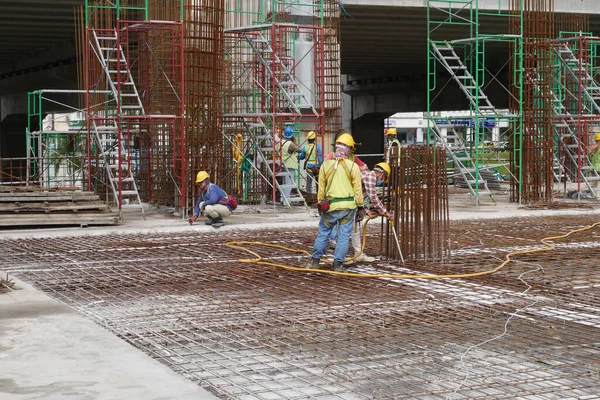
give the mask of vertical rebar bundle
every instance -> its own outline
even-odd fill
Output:
[[[449,215],[448,192],[445,163],[446,155],[444,149],[437,147],[412,147],[402,148],[399,156],[397,155],[398,147],[394,147],[391,159],[391,173],[383,195],[386,200],[386,208],[393,213],[393,221],[384,226],[384,254],[388,257],[398,260],[403,259],[419,259],[423,260],[440,259],[449,255]],[[402,256],[399,252],[398,242],[402,252]]]
[[[197,171],[206,170],[214,182],[220,182],[225,175],[224,162],[224,142],[222,130],[224,69],[224,24],[225,4],[224,0],[185,0],[184,7],[185,49],[185,84],[186,108],[185,121],[186,160],[188,167],[187,182],[194,183]],[[191,193],[186,204],[193,205],[195,193]]]
[[[554,62],[552,46],[554,35],[554,5],[553,0],[540,1],[524,0],[524,19],[523,37],[524,55],[524,79],[522,111],[523,119],[522,142],[520,148],[520,153],[514,154],[513,167],[520,172],[511,179],[511,199],[523,203],[546,202],[552,201],[554,174],[553,176],[554,153],[554,110],[553,106]],[[520,181],[513,178],[520,175]]]
[[[328,136],[333,137],[342,131],[342,112],[341,89],[341,68],[340,39],[340,0],[324,0],[323,19],[324,37],[324,77],[325,81],[324,92],[324,131]],[[323,0],[315,0],[316,5]]]

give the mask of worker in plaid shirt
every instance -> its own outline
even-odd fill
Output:
[[[363,193],[365,204],[367,210],[373,209],[373,211],[368,211],[369,216],[373,217],[378,214],[384,215],[388,219],[392,217],[392,213],[388,212],[376,193],[376,186],[382,186],[386,182],[391,171],[389,164],[383,162],[376,164],[372,172],[364,163],[360,168],[361,179],[363,187]],[[350,239],[353,248],[356,254],[361,251],[362,245],[362,226],[359,221],[356,221]],[[376,259],[363,253],[354,261],[372,262]],[[337,230],[333,229],[330,238],[330,246],[335,247],[336,243],[335,239],[337,235]]]

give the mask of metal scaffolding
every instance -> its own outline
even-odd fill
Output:
[[[513,91],[501,84],[497,76],[504,71],[513,70],[512,85],[521,88],[522,38],[520,34],[507,32],[483,33],[482,26],[486,22],[513,20],[519,25],[522,21],[522,11],[502,11],[499,1],[497,10],[485,12],[479,10],[477,1],[427,0],[428,47],[428,128],[427,143],[445,147],[455,183],[459,182],[466,187],[478,206],[486,195],[495,203],[485,173],[491,170],[492,166],[486,165],[484,145],[491,126],[500,126],[501,122],[510,127],[505,133],[520,136],[521,114],[519,108],[507,113],[498,109],[487,94],[490,87],[495,87],[520,104],[521,91]],[[457,89],[456,94],[464,98],[468,116],[461,115],[456,117],[468,121],[463,132],[459,132],[453,128],[452,117],[439,118],[437,98],[451,80]],[[490,57],[485,57],[488,51],[506,55],[507,61],[501,68],[492,70],[486,63]],[[442,76],[437,70],[440,66],[450,75],[448,82],[439,82]]]
[[[594,78],[598,65],[598,46],[600,42],[600,38],[580,32],[576,33],[564,31],[560,33],[561,37],[553,42],[554,64],[554,91],[553,95],[555,142],[555,151],[561,168],[559,177],[566,185],[568,181],[576,183],[576,191],[580,197],[583,191],[582,187],[593,198],[598,199],[598,195],[595,189],[595,182],[600,181],[600,176],[591,163],[587,150],[589,145],[593,143],[592,138],[600,125],[600,108],[598,104],[600,93],[600,87]]]
[[[197,189],[192,185],[199,170],[208,170],[212,180],[250,204],[268,200],[288,203],[296,199],[306,204],[300,188],[300,180],[311,179],[303,170],[296,173],[290,186],[282,166],[279,134],[287,126],[292,127],[301,145],[308,131],[315,131],[322,146],[341,130],[341,84],[339,52],[339,0],[276,1],[268,0],[87,0],[84,7],[75,10],[80,90],[67,91],[75,104],[64,105],[63,110],[83,113],[83,121],[73,155],[81,160],[81,176],[76,179],[82,189],[93,190],[114,202],[118,209],[136,207],[143,211],[143,203],[176,207],[185,216],[193,206]],[[40,167],[49,165],[49,142],[57,142],[59,133],[45,133],[41,121],[45,115],[42,104],[50,101],[48,89],[30,93],[28,149],[31,179],[51,181],[49,176],[40,175]],[[26,160],[15,160],[15,166],[1,174],[24,176]],[[281,195],[292,186],[298,194],[286,199]]]
[[[28,93],[28,113],[26,137],[27,153],[26,162],[22,167],[20,175],[21,182],[30,185],[36,185],[43,188],[66,187],[83,188],[86,181],[86,165],[87,131],[85,127],[85,110],[78,107],[76,95],[83,95],[85,91],[46,89]],[[60,113],[55,113],[51,110],[60,110]],[[71,113],[64,113],[68,109]]]
[[[302,144],[307,133],[313,130],[322,147],[330,136],[337,134],[341,126],[341,80],[339,68],[339,1],[257,1],[228,1],[225,34],[225,84],[223,136],[225,146],[232,149],[228,158],[229,173],[225,183],[229,190],[238,194],[243,201],[253,203],[271,201],[289,205],[295,201],[306,205],[300,186],[301,181],[313,178],[300,168],[294,173],[287,172],[283,166],[285,160],[281,153],[282,139],[281,134],[288,125],[293,129],[296,142]],[[290,189],[295,189],[296,193],[289,194]]]
[[[150,20],[153,10],[148,0],[98,1],[86,1],[85,25],[86,29],[84,58],[88,144],[87,154],[88,190],[112,193],[117,208],[136,207],[143,211],[142,202],[147,202],[180,207],[186,207],[186,169],[184,122],[185,108],[184,85],[184,42],[182,16],[183,4],[179,2],[153,1],[152,6],[160,8],[159,15],[172,17],[176,20]]]

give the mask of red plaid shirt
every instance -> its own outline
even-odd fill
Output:
[[[361,171],[361,178],[364,189],[363,192],[365,198],[368,197],[372,205],[379,214],[385,214],[387,211],[383,204],[379,198],[376,192],[376,182],[377,180],[375,172],[370,170]]]

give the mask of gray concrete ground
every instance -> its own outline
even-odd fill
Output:
[[[0,399],[7,400],[43,399],[53,400],[74,399],[119,400],[126,399],[152,400],[169,399],[215,399],[217,398],[167,367],[147,356],[124,341],[24,282],[16,281],[16,290],[0,295]]]
[[[123,399],[131,400],[166,399],[216,399],[213,395],[93,323],[24,282],[16,281],[15,290],[0,295],[0,398],[8,400],[41,399]],[[109,233],[166,232],[215,229],[204,225],[202,220],[191,227],[184,218],[167,214],[163,211],[149,209],[145,220],[137,213],[126,213],[122,225],[107,227],[65,228],[0,231],[0,240],[9,238],[85,235],[100,235]],[[292,212],[282,209],[241,206],[219,231],[284,227],[317,227],[318,218],[315,212],[299,207]],[[582,209],[537,210],[523,209],[508,202],[507,196],[497,196],[498,204],[475,207],[466,195],[453,195],[451,199],[451,219],[496,218],[534,216],[600,214],[600,208],[594,203],[592,208]]]

